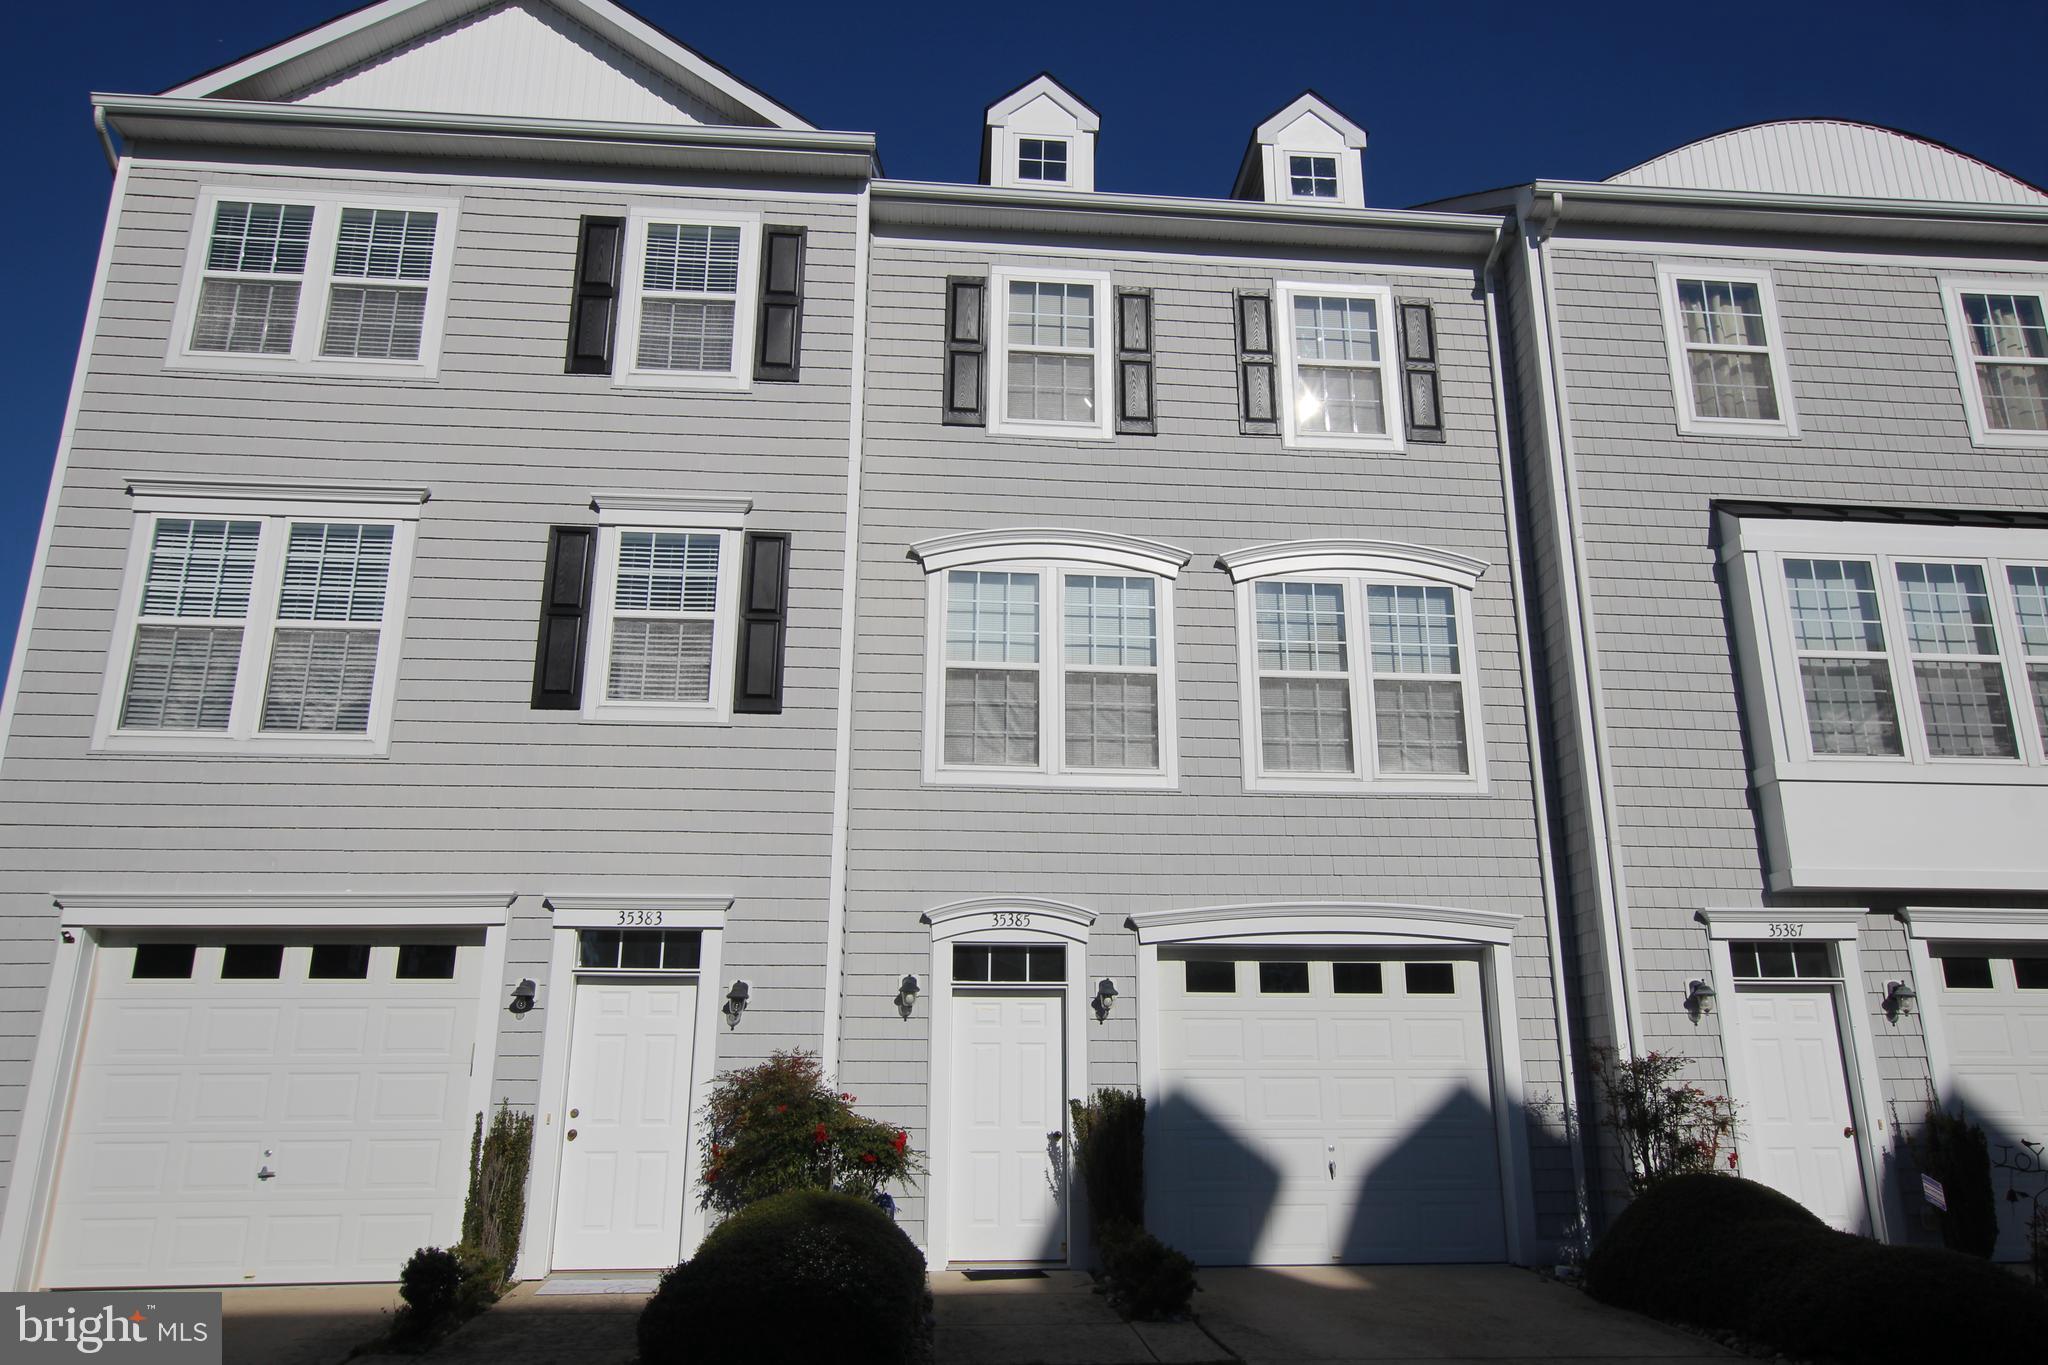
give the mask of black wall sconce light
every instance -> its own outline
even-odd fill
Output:
[[[1113,981],[1107,977],[1099,981],[1096,993],[1091,1002],[1092,1007],[1099,1021],[1106,1021],[1118,993]]]
[[[1881,1005],[1889,1021],[1896,1023],[1900,1015],[1907,1012],[1909,1003],[1917,998],[1917,993],[1911,985],[1903,980],[1894,980],[1886,983],[1886,992]]]
[[[1688,981],[1688,992],[1684,1002],[1684,1008],[1695,1022],[1710,1009],[1716,996],[1716,991],[1705,979],[1696,978]]]
[[[750,1003],[750,985],[745,979],[738,979],[733,982],[721,1007],[721,1011],[727,1019],[729,1028],[736,1028],[740,1018]]]
[[[508,1008],[513,1015],[521,1016],[531,1011],[536,1004],[536,982],[530,978],[523,978],[513,987]]]
[[[902,979],[897,993],[894,998],[894,1003],[901,1018],[907,1021],[911,1016],[920,991],[918,978],[913,974],[906,974]]]

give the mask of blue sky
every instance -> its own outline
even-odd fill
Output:
[[[2039,184],[2048,184],[2048,140],[2034,68],[2048,44],[2048,4],[1886,2],[1719,7],[1635,4],[1159,4],[1041,0],[1020,7],[902,0],[878,4],[715,6],[636,0],[638,12],[824,127],[878,132],[888,173],[913,179],[973,179],[982,106],[1042,69],[1051,69],[1103,114],[1097,185],[1119,191],[1223,195],[1254,123],[1311,86],[1370,130],[1365,182],[1370,203],[1394,207],[1542,176],[1597,179],[1710,132],[1762,119],[1822,115],[1885,123],[1946,142]],[[155,92],[344,12],[347,0],[98,0],[42,8],[0,57],[16,188],[0,234],[15,306],[32,322],[0,332],[9,419],[0,428],[0,641],[11,643],[63,416],[111,178],[89,123],[89,91]]]

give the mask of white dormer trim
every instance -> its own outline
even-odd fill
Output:
[[[1266,577],[1329,573],[1359,573],[1399,575],[1439,582],[1471,593],[1488,566],[1488,562],[1453,552],[1406,543],[1374,540],[1326,538],[1255,545],[1221,555],[1216,562],[1238,583]]]
[[[225,96],[230,90],[295,63],[304,63],[324,49],[350,43],[350,58],[336,63],[337,70],[362,64],[365,48],[375,49],[378,28],[391,25],[391,47],[399,46],[477,7],[442,0],[383,0],[162,92],[167,97],[204,98]],[[597,32],[687,90],[701,90],[771,127],[807,131],[815,126],[611,0],[529,0],[549,5]]]
[[[1041,74],[990,105],[985,112],[984,139],[985,158],[983,181],[994,187],[1054,191],[1092,191],[1094,187],[1094,149],[1101,118],[1092,108],[1048,74]],[[1020,156],[1026,139],[1061,144],[1065,154],[1066,174],[1064,181],[1025,176],[1020,169]]]
[[[1188,551],[1161,541],[1109,532],[1064,528],[1006,528],[994,530],[958,533],[928,539],[910,547],[909,556],[919,561],[927,573],[991,562],[1017,560],[1047,560],[1101,565],[1173,579],[1192,557]]]
[[[1267,203],[1358,208],[1365,206],[1361,157],[1369,139],[1365,130],[1312,92],[1305,92],[1258,125],[1239,176],[1237,197],[1261,197]],[[1335,194],[1293,191],[1291,157],[1327,158],[1335,163]]]

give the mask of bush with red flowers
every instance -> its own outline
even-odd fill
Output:
[[[903,1130],[859,1114],[852,1107],[855,1096],[829,1087],[813,1054],[796,1051],[777,1053],[758,1066],[725,1074],[714,1085],[704,1112],[700,1205],[728,1215],[766,1198],[794,1190],[834,1190],[872,1201],[889,1184],[910,1181],[925,1169]]]

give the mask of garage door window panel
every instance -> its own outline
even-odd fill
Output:
[[[1307,995],[1310,991],[1310,964],[1306,962],[1276,961],[1262,961],[1257,964],[1260,993],[1265,995],[1296,994]]]
[[[1221,961],[1210,959],[1191,959],[1184,964],[1185,989],[1188,994],[1227,995],[1236,992],[1236,963],[1232,961]]]
[[[1991,990],[1994,985],[1991,958],[1983,956],[1946,955],[1940,958],[1945,986],[1952,990]]]
[[[2048,956],[2019,956],[2012,960],[2016,988],[2023,990],[2048,991]]]
[[[131,973],[132,977],[138,979],[191,979],[193,971],[197,945],[190,943],[142,943],[135,946]]]
[[[263,979],[276,979],[281,975],[283,946],[275,943],[261,944],[230,943],[224,947],[221,968],[222,980]]]
[[[1382,994],[1384,990],[1384,977],[1382,964],[1377,962],[1337,962],[1332,964],[1333,990],[1335,994]]]
[[[451,980],[455,974],[457,950],[453,944],[404,944],[399,947],[395,967],[395,977],[399,980]]]
[[[308,978],[314,980],[362,980],[368,978],[371,953],[369,944],[314,944],[311,950],[308,968]]]

